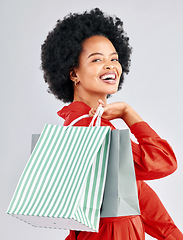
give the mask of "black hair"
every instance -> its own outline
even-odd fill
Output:
[[[73,83],[70,79],[70,70],[79,65],[79,57],[82,50],[82,45],[83,41],[92,36],[97,35],[101,35],[107,37],[113,44],[119,56],[119,61],[122,66],[123,71],[120,80],[118,90],[120,89],[124,80],[124,74],[128,74],[131,60],[130,57],[132,49],[129,44],[129,39],[123,29],[123,23],[118,17],[105,15],[100,9],[96,8],[88,12],[86,11],[82,14],[75,13],[67,15],[63,20],[58,20],[54,29],[50,31],[46,39],[41,47],[41,61],[42,59],[41,67],[44,73],[44,78],[49,86],[49,92],[53,93],[55,97],[65,102],[73,102],[74,92]]]

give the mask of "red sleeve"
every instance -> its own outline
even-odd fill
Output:
[[[160,240],[166,239],[167,240],[174,240],[176,239],[183,240],[183,235],[180,231],[176,226],[166,210],[156,193],[144,182],[142,181],[137,181],[138,191],[139,202],[141,211],[141,217],[145,227],[145,232],[147,233],[153,237]]]
[[[132,142],[132,149],[137,180],[148,180],[160,178],[164,177],[174,172],[177,168],[177,164],[175,156],[172,149],[168,143],[164,140],[160,138],[154,130],[145,122],[139,122],[132,125],[130,129],[137,139],[139,144]],[[70,112],[67,116],[66,121],[65,119],[64,126],[69,125],[72,121],[81,115],[74,112]],[[74,126],[89,126],[92,118],[88,117],[90,118],[85,118],[77,122]],[[101,124],[103,126],[110,126],[112,130],[115,129],[113,125],[108,120],[102,119]]]
[[[177,163],[176,158],[172,149],[169,144],[165,140],[161,139],[153,129],[145,122],[140,122],[133,124],[130,130],[135,136],[138,140],[139,144],[132,142],[132,148],[134,160],[136,175],[137,180],[148,180],[161,178],[166,176],[174,172],[177,167]]]

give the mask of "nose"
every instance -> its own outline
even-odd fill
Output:
[[[115,66],[114,65],[112,62],[108,63],[106,62],[104,65],[104,69],[105,69],[109,70],[114,69]]]

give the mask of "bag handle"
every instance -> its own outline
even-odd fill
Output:
[[[96,112],[91,121],[89,127],[98,126],[102,125],[101,124],[101,117],[104,111],[104,109],[101,104],[100,104],[96,111]],[[90,117],[89,114],[84,114],[86,115],[83,115],[73,120],[68,126],[72,126],[82,119],[85,118]],[[95,126],[94,124],[95,118],[96,120]]]
[[[93,127],[94,126],[94,122],[97,117],[97,119],[95,125],[96,126],[100,126],[101,124],[101,117],[104,111],[104,109],[101,104],[100,104],[96,111],[95,115],[94,115],[90,124],[89,127]]]

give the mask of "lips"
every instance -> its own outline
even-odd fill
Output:
[[[100,79],[106,83],[113,84],[117,83],[116,82],[116,77],[117,77],[115,72],[114,71],[110,71],[108,72],[107,72],[101,75],[100,78]]]

